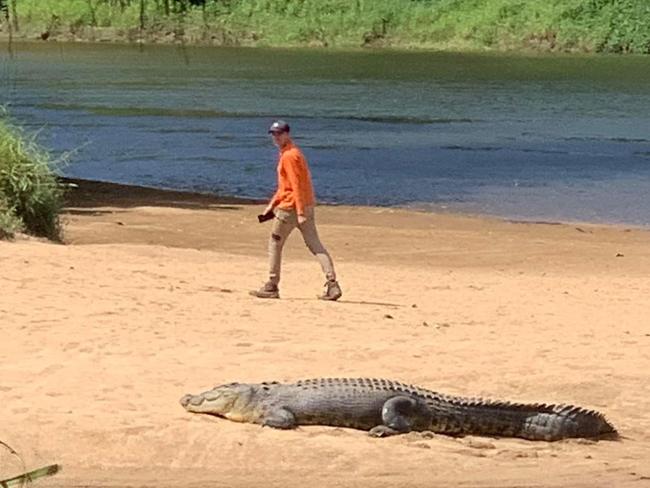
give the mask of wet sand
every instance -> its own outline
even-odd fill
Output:
[[[650,486],[650,321],[650,231],[640,229],[573,224],[533,224],[382,208],[320,206],[316,212],[321,236],[334,258],[345,295],[337,304],[317,300],[323,281],[318,264],[295,233],[286,247],[280,300],[255,300],[247,292],[264,282],[269,224],[258,224],[255,217],[263,203],[78,181],[67,206],[65,246],[28,238],[0,244],[0,309],[2,369],[0,375],[0,439],[20,452],[28,469],[58,461],[64,468],[57,476],[37,481],[39,486],[174,486],[333,486],[626,487]],[[179,397],[231,381],[293,380],[321,376],[368,376],[395,379],[451,394],[525,402],[570,403],[603,412],[622,434],[621,441],[570,440],[551,443],[476,437],[456,438],[416,433],[385,439],[368,438],[362,431],[318,426],[282,431],[187,413],[178,403]],[[6,454],[0,457],[0,478],[8,477],[20,468]]]

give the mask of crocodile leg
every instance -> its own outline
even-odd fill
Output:
[[[409,432],[414,429],[421,430],[428,426],[431,415],[425,402],[406,396],[396,396],[386,401],[383,406],[382,411],[382,418],[383,424],[376,426],[369,431],[369,435],[375,437],[385,437]]]
[[[296,419],[292,412],[283,407],[277,407],[266,411],[261,420],[262,426],[267,426],[280,429],[291,429],[296,427]]]

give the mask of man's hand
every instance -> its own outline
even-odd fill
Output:
[[[271,204],[269,204],[265,209],[263,212],[263,214],[267,214],[273,211],[274,206]]]
[[[297,220],[298,220],[298,224],[300,225],[304,224],[307,220],[307,217],[303,215],[298,215]]]

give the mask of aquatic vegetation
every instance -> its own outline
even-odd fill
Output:
[[[12,237],[18,231],[59,241],[63,238],[59,215],[63,204],[63,193],[53,168],[54,164],[47,152],[37,144],[33,137],[8,122],[5,117],[0,115],[0,238]]]

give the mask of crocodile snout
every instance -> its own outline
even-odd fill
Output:
[[[201,405],[205,402],[206,398],[203,394],[194,395],[190,394],[185,394],[180,400],[181,405],[186,408],[196,407]]]
[[[191,399],[192,399],[193,395],[189,394],[187,394],[180,398],[180,403],[183,407],[187,407],[190,403]]]

